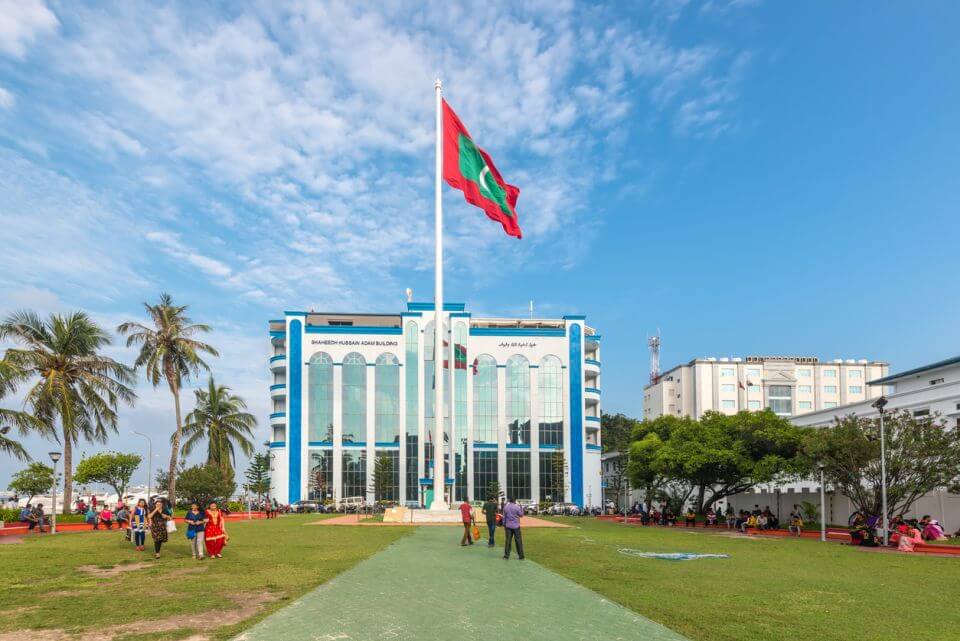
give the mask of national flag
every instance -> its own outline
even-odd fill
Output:
[[[461,190],[468,202],[484,210],[489,218],[500,223],[507,234],[518,239],[522,237],[515,208],[519,193],[518,188],[505,182],[488,154],[476,145],[469,133],[447,102],[442,101],[443,152],[443,178],[451,187]]]

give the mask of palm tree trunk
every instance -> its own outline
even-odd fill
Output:
[[[70,507],[72,504],[72,482],[73,478],[72,463],[72,442],[65,429],[62,437],[64,445],[63,452],[64,478],[64,489],[62,497],[62,505],[61,514],[67,515],[70,514]],[[51,506],[51,513],[56,511],[56,506]]]
[[[177,464],[179,454],[182,431],[182,426],[181,409],[179,395],[179,387],[174,380],[170,384],[170,388],[174,398],[176,422],[176,430],[172,442],[171,458],[170,459],[168,477],[168,497],[172,506],[176,506],[176,499],[175,494],[176,490]]]

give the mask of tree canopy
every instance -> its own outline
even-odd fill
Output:
[[[246,481],[244,488],[257,496],[259,501],[270,489],[270,465],[268,454],[258,453],[251,459],[250,464],[245,474]]]
[[[15,473],[11,478],[8,488],[18,494],[27,496],[29,502],[35,496],[49,492],[55,483],[53,468],[39,462],[34,462],[29,464],[27,468]]]
[[[211,501],[224,502],[233,494],[236,487],[232,474],[225,473],[218,465],[197,465],[183,470],[179,473],[178,484],[180,491],[180,503],[196,502],[203,507],[207,506]]]
[[[138,455],[113,452],[105,452],[83,459],[77,466],[74,477],[75,481],[82,484],[91,483],[101,483],[111,486],[121,499],[124,494],[132,476],[142,462],[142,457]]]

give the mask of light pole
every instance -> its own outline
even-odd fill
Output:
[[[825,507],[825,498],[824,475],[824,465],[821,461],[818,465],[820,476],[820,519],[821,531],[820,538],[821,542],[826,542]]]
[[[882,530],[883,544],[886,548],[888,544],[888,515],[886,483],[885,446],[884,409],[888,402],[885,396],[881,395],[871,406],[879,411],[880,421],[881,468],[882,523]]]
[[[152,475],[152,441],[148,435],[134,430],[132,433],[144,437],[148,442],[148,453],[147,472],[148,476],[147,483],[147,501],[149,502],[151,493]],[[119,500],[123,500],[122,496]]]
[[[51,534],[56,534],[56,512],[57,490],[57,476],[56,471],[57,467],[57,463],[60,459],[62,455],[61,452],[55,451],[48,453],[54,465],[54,479],[52,496],[53,502],[51,510]],[[40,526],[42,532],[42,523],[41,521]]]

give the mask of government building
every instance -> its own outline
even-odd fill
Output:
[[[429,506],[433,499],[435,378],[439,370],[444,377],[444,483],[447,502],[484,500],[492,482],[498,482],[502,492],[517,499],[595,505],[601,503],[600,336],[580,315],[553,319],[475,318],[462,304],[444,303],[442,367],[434,361],[435,305],[409,301],[406,310],[395,314],[340,313],[287,311],[282,319],[269,321],[272,383],[271,497],[289,505],[301,500],[390,500],[406,505]]]
[[[869,386],[867,382],[887,376],[889,366],[886,362],[861,359],[836,359],[826,362],[812,356],[749,356],[745,358],[698,358],[655,376],[644,388],[644,419],[653,419],[663,415],[688,416],[698,420],[708,411],[732,414],[745,410],[754,411],[769,408],[781,416],[792,416],[834,408],[879,397],[882,392],[880,388]]]

